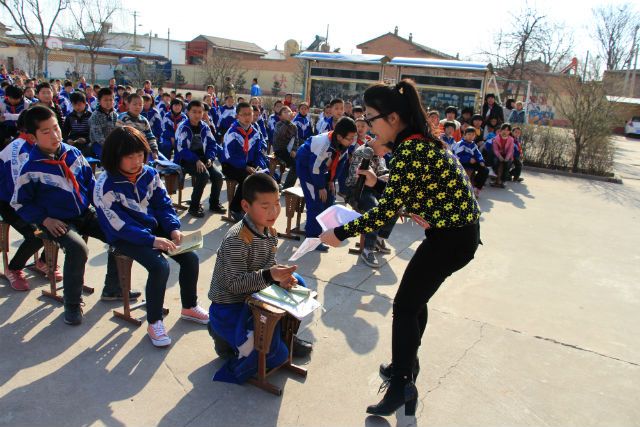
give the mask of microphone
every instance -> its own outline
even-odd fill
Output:
[[[371,160],[374,156],[374,152],[372,148],[367,146],[363,150],[363,154],[362,152],[363,159],[358,169],[361,170],[365,170],[369,169]],[[356,206],[356,209],[364,187],[366,176],[360,175],[357,180],[356,185],[354,189],[354,202]]]

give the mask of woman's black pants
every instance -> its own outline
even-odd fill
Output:
[[[460,228],[444,229],[429,229],[425,231],[426,238],[421,244],[407,266],[393,303],[392,344],[393,375],[410,377],[428,318],[427,303],[448,276],[467,265],[473,258],[480,241],[479,223],[475,223]]]

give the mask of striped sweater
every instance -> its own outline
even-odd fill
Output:
[[[274,229],[265,230],[261,232],[257,231],[255,226],[246,214],[244,219],[229,229],[218,250],[210,288],[208,296],[213,303],[222,304],[244,303],[246,297],[269,286],[273,281],[269,269],[276,264],[275,257],[278,239]]]

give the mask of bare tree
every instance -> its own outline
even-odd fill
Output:
[[[535,40],[532,50],[533,54],[538,54],[541,61],[548,66],[550,72],[558,72],[566,65],[572,56],[572,46],[574,43],[572,32],[567,31],[564,25],[557,23],[545,23],[540,30],[539,35]]]
[[[37,58],[36,74],[41,74],[43,69],[46,45],[46,41],[51,35],[56,22],[62,11],[68,8],[69,4],[69,0],[23,0],[0,0],[0,5],[4,7],[12,19],[13,23],[19,31],[21,31]]]
[[[238,59],[229,52],[225,50],[218,49],[214,49],[213,54],[207,57],[203,69],[205,76],[205,84],[212,84],[219,88],[223,87],[225,77],[231,77],[231,81],[235,82],[237,77],[241,72]]]
[[[608,5],[593,9],[593,13],[595,22],[595,31],[593,36],[598,45],[599,50],[605,61],[607,70],[615,70],[620,69],[630,61],[637,31],[640,24],[640,18],[638,14],[630,3],[627,3],[619,6]]]
[[[118,0],[72,0],[70,7],[71,14],[73,18],[74,26],[80,34],[80,43],[86,47],[90,60],[90,77],[92,82],[96,82],[96,76],[95,67],[100,48],[104,47],[108,39],[111,26],[109,22],[112,18],[121,8]]]

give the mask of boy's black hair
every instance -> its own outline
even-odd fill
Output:
[[[174,105],[179,105],[183,107],[184,107],[183,101],[178,98],[174,98],[170,103],[170,105],[171,109]]]
[[[190,109],[196,107],[203,108],[203,102],[202,102],[198,100],[193,100],[187,104],[187,111],[188,111],[192,110]]]
[[[73,87],[73,83],[69,80],[65,80],[63,86],[64,87]]]
[[[226,95],[224,98],[225,103],[230,97],[233,101],[233,96],[231,95]]]
[[[341,103],[344,104],[344,103],[343,99],[339,98],[333,98],[329,103],[330,106],[332,107],[337,104]]]
[[[130,103],[134,99],[138,99],[142,100],[143,99],[141,95],[139,95],[136,93],[130,93],[126,98],[127,102]]]
[[[519,126],[515,126],[511,128],[511,132],[515,132],[513,131],[518,130],[522,131],[522,128]]]
[[[253,82],[257,83],[258,81],[258,79],[257,78],[253,78]]]
[[[146,94],[142,95],[143,102],[152,101],[153,101],[153,99],[150,95]]]
[[[456,127],[456,126],[454,122],[452,121],[446,121],[444,124],[443,128],[445,129],[449,127],[452,127],[455,131]]]
[[[53,116],[55,119],[55,114],[50,108],[43,106],[39,105],[35,105],[27,110],[24,119],[24,128],[26,133],[34,135],[39,128],[40,123],[49,119]]]
[[[283,106],[283,107],[278,114],[280,117],[285,109],[286,108],[288,108],[291,112],[291,108],[287,106]]]
[[[134,153],[145,152],[145,159],[151,151],[145,136],[139,131],[133,127],[129,126],[122,127],[117,127],[109,133],[103,144],[101,160],[101,164],[108,173],[114,174],[119,172],[119,166],[121,158]]]
[[[464,107],[461,111],[461,115],[468,114],[469,114],[473,115],[474,111],[475,110],[471,107]]]
[[[274,106],[279,103],[281,104],[284,102],[281,100],[277,100],[274,102]]]
[[[453,114],[457,115],[457,107],[453,106],[448,106],[445,110],[445,115],[449,113],[455,113]]]
[[[193,92],[186,92],[185,95],[185,97],[193,94],[191,93]]]
[[[251,106],[253,112],[258,112],[260,111],[258,107],[256,106]]]
[[[258,194],[263,193],[279,193],[278,183],[269,175],[264,173],[255,173],[245,179],[242,186],[242,191],[243,199],[247,201],[250,204],[256,200]]]
[[[100,100],[105,96],[113,96],[113,91],[108,87],[104,87],[99,90],[97,96],[98,100]]]
[[[9,85],[5,90],[5,95],[10,98],[15,99],[20,99],[23,97],[24,93],[23,89],[19,87],[14,85]]]
[[[102,87],[98,84],[94,84],[93,87],[94,92],[98,92],[101,88]]]
[[[338,135],[342,137],[346,137],[350,133],[357,133],[356,125],[354,120],[349,117],[345,116],[340,118],[336,124],[334,128],[333,135]]]
[[[9,82],[5,80],[0,83],[0,87],[3,88],[4,88],[10,85],[10,83]]]
[[[168,96],[170,97],[170,93],[166,92],[163,92],[161,96],[161,98],[165,98],[163,97]]]
[[[82,92],[78,91],[74,91],[76,92],[71,93],[69,97],[72,104],[81,103],[86,103],[86,95]]]
[[[298,103],[298,110],[302,107],[304,106],[308,108],[309,108],[309,103],[308,103],[305,101]]]
[[[51,84],[47,82],[42,82],[36,86],[36,94],[38,94],[41,90],[46,88],[51,89],[52,89]]]
[[[252,110],[253,111],[251,106],[249,103],[245,102],[240,102],[236,107],[236,114],[239,114],[241,109],[246,108],[248,108]]]
[[[116,91],[124,90],[126,89],[125,87],[121,85],[117,85],[116,87]]]
[[[473,133],[475,136],[476,130],[473,126],[469,126],[465,129],[464,134]]]
[[[354,106],[352,110],[354,114],[357,113],[362,113],[364,112],[364,108],[361,106]]]
[[[511,125],[509,123],[505,123],[501,125],[500,130],[508,129],[510,131],[512,130]]]
[[[211,107],[206,103],[202,103],[203,110],[206,112],[210,111]]]
[[[471,123],[472,122],[476,120],[484,121],[483,120],[483,119],[482,115],[478,114],[474,114],[471,119]]]

